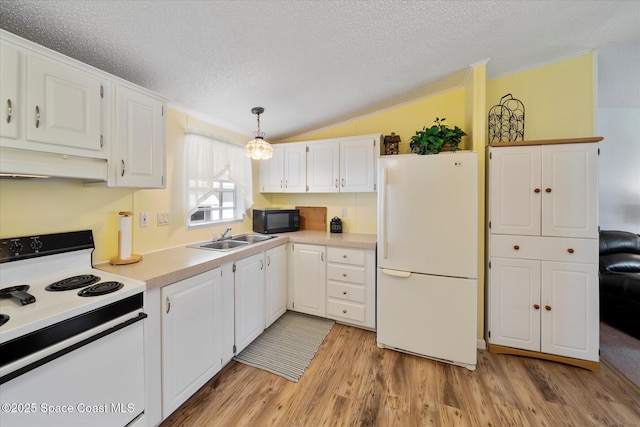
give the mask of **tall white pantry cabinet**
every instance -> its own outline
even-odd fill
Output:
[[[493,143],[489,148],[489,285],[488,334],[489,350],[493,352],[531,356],[571,364],[593,370],[599,370],[598,229],[598,144],[602,137],[589,138]]]

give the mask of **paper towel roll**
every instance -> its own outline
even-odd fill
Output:
[[[120,212],[119,223],[118,246],[118,257],[122,260],[128,260],[131,256],[131,232],[132,220],[131,216],[124,212]]]

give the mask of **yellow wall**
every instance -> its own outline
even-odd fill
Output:
[[[86,186],[77,182],[37,180],[0,180],[0,237],[9,237],[89,229],[93,230],[96,248],[93,255],[93,263],[103,262],[117,255],[118,211],[133,211],[132,252],[140,254],[209,239],[214,232],[220,234],[227,226],[186,230],[184,210],[183,159],[184,134],[186,128],[194,128],[211,133],[229,141],[246,142],[248,138],[198,120],[169,108],[167,118],[167,144],[168,148],[167,165],[167,189],[139,190]],[[251,231],[251,220],[248,215],[244,222],[231,224],[235,233]],[[168,226],[159,227],[156,220],[158,212],[170,212],[170,222]],[[149,227],[139,228],[139,214],[142,210],[149,212]],[[257,161],[254,161],[254,187],[258,185]],[[266,203],[259,193],[255,193],[256,203]]]
[[[580,56],[492,80],[487,82],[486,105],[487,113],[492,106],[499,104],[501,97],[509,93],[524,103],[525,111],[525,140],[569,138],[594,136],[595,110],[595,73],[594,69],[595,53],[590,53]]]
[[[286,142],[312,140],[377,133],[388,134],[394,132],[401,137],[400,153],[409,153],[409,141],[416,131],[432,125],[436,117],[446,118],[445,123],[451,126],[458,125],[470,134],[470,129],[464,126],[467,121],[465,105],[466,88],[457,88],[431,97],[408,103],[373,114],[369,115],[329,128],[287,139]],[[285,207],[302,206],[327,206],[328,220],[335,216],[340,216],[343,222],[343,232],[376,233],[376,224],[377,218],[375,193],[340,193],[338,194],[279,194],[267,195],[267,199],[275,206]],[[460,148],[470,148],[470,137],[464,137]],[[346,217],[341,215],[343,207],[347,209]]]
[[[402,137],[401,152],[409,152],[408,142],[416,130],[432,124],[435,117],[447,117],[447,124],[461,126],[470,136],[464,138],[461,148],[476,150],[479,155],[479,224],[480,228],[479,271],[478,337],[484,336],[484,233],[485,229],[484,186],[486,131],[486,116],[489,108],[497,103],[506,92],[523,101],[525,106],[525,139],[536,139],[592,136],[594,125],[594,53],[585,55],[485,82],[485,65],[473,67],[464,87],[398,106],[326,129],[292,138],[297,141],[376,133],[388,134],[394,132]],[[143,253],[205,240],[224,230],[225,226],[187,231],[185,226],[182,154],[185,128],[197,128],[230,141],[245,142],[248,138],[170,109],[167,116],[168,172],[167,188],[162,190],[139,190],[87,187],[78,183],[33,180],[29,181],[0,180],[0,237],[7,237],[85,229],[92,229],[96,240],[94,263],[105,261],[117,254],[117,211],[134,210],[133,253]],[[376,233],[376,193],[320,194],[281,194],[263,195],[258,192],[258,161],[253,161],[255,207],[282,206],[328,206],[328,218],[340,216],[342,207],[348,210],[343,220],[345,232]],[[170,212],[170,226],[160,227],[156,225],[156,212]],[[146,210],[150,215],[149,228],[139,228],[138,213]],[[251,219],[233,225],[234,233],[251,231]]]

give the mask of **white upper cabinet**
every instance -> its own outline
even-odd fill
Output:
[[[276,144],[273,148],[273,158],[260,162],[260,191],[265,193],[276,192],[286,192],[299,193],[306,192],[306,144],[293,143],[289,144]]]
[[[284,192],[284,145],[273,145],[273,156],[269,160],[260,161],[260,192],[264,192],[268,193],[273,192]]]
[[[367,135],[367,136],[347,138],[340,140],[340,192],[372,192],[376,191],[375,185],[376,181],[376,165],[380,146],[381,135]]]
[[[309,192],[320,192],[327,193],[340,191],[339,177],[340,175],[340,144],[337,140],[328,142],[318,141],[316,142],[308,142],[307,165],[307,183]]]
[[[119,187],[154,188],[165,188],[166,165],[165,156],[166,149],[164,104],[162,100],[149,94],[122,86],[114,85],[114,100],[115,104],[114,125],[114,142],[112,152],[112,167],[110,171],[110,184]]]
[[[161,97],[116,77],[4,31],[0,30],[0,97],[0,111],[2,115],[0,131],[0,173],[49,175],[56,177],[83,179],[88,182],[106,182],[109,187],[164,188],[166,179],[165,103]]]
[[[286,192],[301,193],[306,191],[306,145],[297,145],[285,147],[284,172],[284,191]]]
[[[597,237],[597,144],[593,143],[567,144],[505,147],[491,147],[490,171],[491,177],[491,202],[490,207],[491,233],[498,234],[539,235],[545,236],[591,238]]]
[[[1,113],[0,124],[0,137],[14,139],[18,137],[18,120],[20,120],[19,110],[20,104],[18,97],[19,93],[19,54],[17,50],[10,46],[0,41],[0,109]]]
[[[49,149],[58,152],[73,154],[78,150],[85,150],[89,157],[107,158],[108,153],[103,149],[102,126],[102,111],[104,107],[102,101],[103,88],[101,79],[96,76],[41,56],[29,53],[25,58],[26,78],[26,108],[25,115],[26,140],[53,145]],[[72,150],[66,150],[61,147],[67,147]]]
[[[301,192],[320,193],[343,192],[375,192],[377,162],[382,137],[381,133],[360,136],[281,144],[275,144],[273,158],[260,163],[260,192]]]

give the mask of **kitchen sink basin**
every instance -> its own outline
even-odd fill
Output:
[[[194,248],[214,250],[225,251],[235,249],[242,246],[247,246],[248,242],[237,241],[227,240],[218,241],[202,243],[194,245],[189,245],[189,247],[194,247]]]
[[[223,251],[228,251],[240,248],[251,244],[256,243],[270,239],[276,236],[269,236],[257,234],[242,234],[244,235],[239,235],[223,240],[212,241],[189,245],[187,247],[210,250]]]
[[[233,241],[252,243],[255,243],[264,241],[272,238],[276,236],[263,235],[259,234],[243,234],[245,235],[232,236],[230,240]]]

